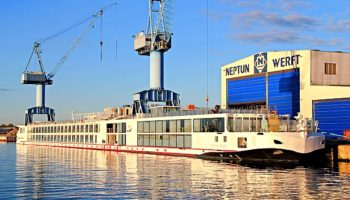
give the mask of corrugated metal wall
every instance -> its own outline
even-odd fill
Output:
[[[342,134],[344,130],[350,130],[350,99],[339,99],[341,100],[322,101],[318,102],[314,102],[314,119],[319,121],[319,127],[320,131],[328,132],[329,133]]]
[[[287,72],[275,74],[269,76],[269,105],[277,108],[278,114],[288,114],[295,117],[300,110],[300,88],[299,69],[295,69],[295,70]]]
[[[279,114],[288,114],[291,116],[295,116],[300,110],[300,89],[299,68],[291,71],[274,74],[269,75],[269,105],[276,108]],[[266,102],[266,95],[265,97],[266,89],[265,76],[257,76],[243,79],[233,80],[229,80],[227,83],[227,87],[228,94],[227,105],[250,104],[248,103]]]
[[[265,80],[265,76],[260,76],[256,77],[252,77],[243,79],[233,80],[229,80],[227,84],[227,91],[228,105],[240,104],[251,103],[261,102],[265,102],[265,97],[266,89],[265,84],[266,86]]]

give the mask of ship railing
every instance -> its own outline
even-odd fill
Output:
[[[183,110],[167,112],[149,113],[141,113],[137,114],[137,118],[152,118],[161,117],[180,116],[198,115],[215,114],[268,114],[269,112],[268,110],[258,109],[252,110],[254,109],[244,109],[246,110],[238,109],[224,110],[220,109],[220,110],[209,109],[203,108],[204,109],[187,110]]]

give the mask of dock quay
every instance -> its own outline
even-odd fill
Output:
[[[332,162],[350,162],[350,138],[345,136],[339,136],[341,137],[333,138],[327,138],[326,143],[327,157],[329,157]]]

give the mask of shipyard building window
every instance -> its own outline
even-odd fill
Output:
[[[336,64],[334,63],[325,63],[325,74],[330,75],[336,75]]]
[[[223,132],[225,131],[224,126],[224,118],[203,118],[201,119],[194,119],[194,132]]]

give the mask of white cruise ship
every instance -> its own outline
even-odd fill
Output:
[[[184,109],[174,106],[159,106],[151,109],[151,113],[132,115],[130,107],[106,110],[102,113],[98,113],[74,115],[74,120],[67,122],[55,122],[33,123],[26,126],[20,126],[17,138],[17,143],[21,144],[60,147],[128,152],[171,155],[239,160],[276,161],[293,161],[298,162],[307,157],[311,158],[325,148],[325,138],[323,134],[316,133],[317,123],[301,118],[290,121],[289,116],[281,116],[261,110],[229,110],[231,111],[200,109]]]

